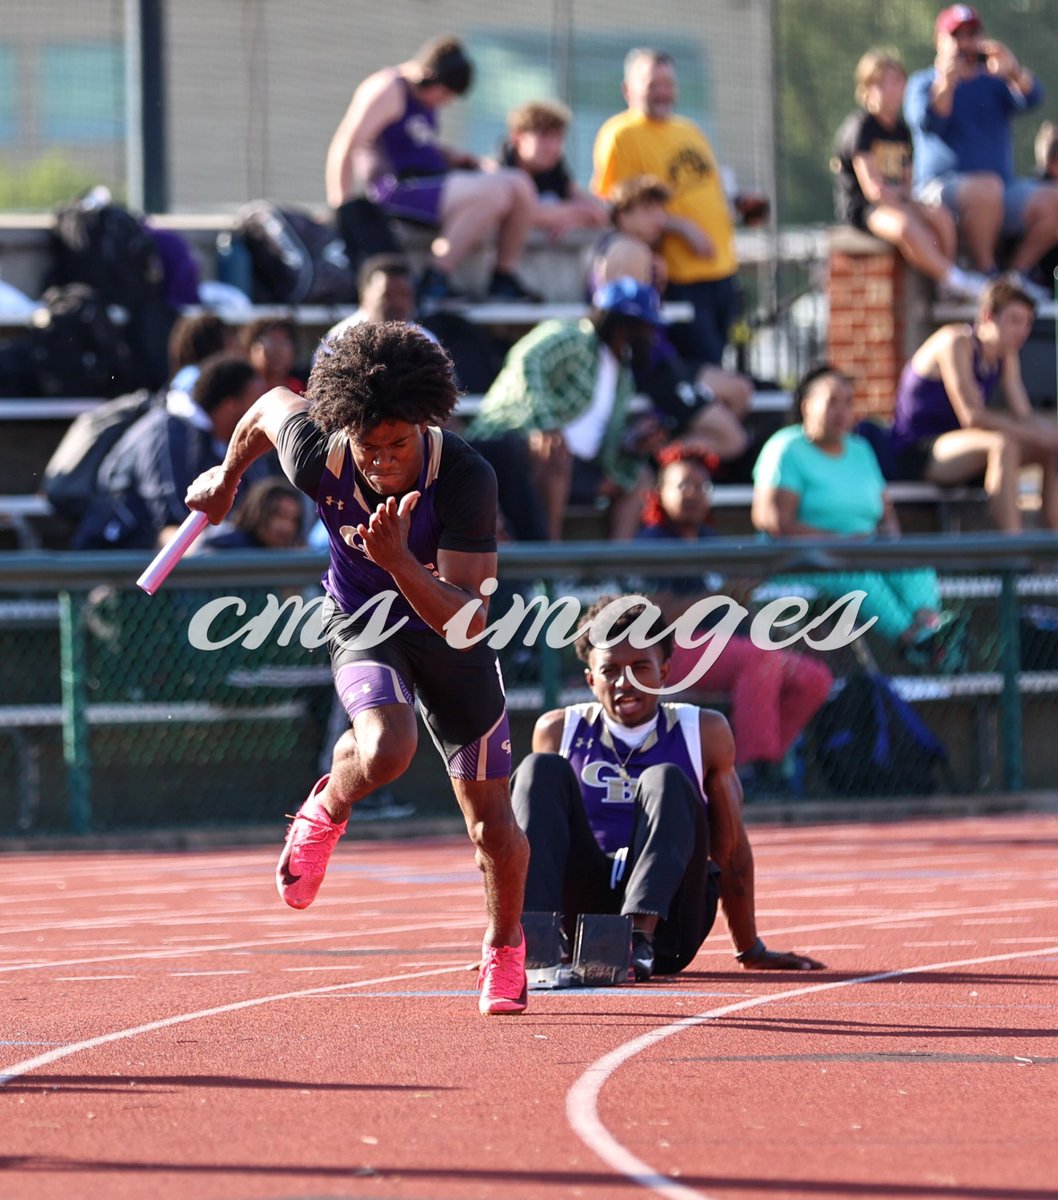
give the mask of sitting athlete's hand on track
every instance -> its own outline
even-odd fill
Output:
[[[825,964],[804,955],[794,952],[781,952],[769,951],[759,939],[757,943],[747,951],[735,956],[745,970],[819,970],[825,968]]]
[[[212,524],[217,525],[225,518],[233,505],[238,485],[238,479],[233,483],[228,480],[221,466],[215,466],[202,473],[189,485],[185,498],[188,509],[206,512]]]
[[[378,506],[366,525],[358,525],[358,532],[363,540],[365,553],[370,560],[385,569],[392,570],[408,553],[407,541],[411,517],[420,495],[417,490],[403,496],[398,503],[395,497],[390,497]]]

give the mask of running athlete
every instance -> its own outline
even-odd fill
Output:
[[[324,878],[327,862],[358,799],[404,774],[417,747],[417,727],[413,699],[416,693],[428,728],[445,762],[484,877],[488,924],[483,946],[479,1009],[484,1014],[517,1013],[526,1008],[525,949],[520,923],[528,845],[513,816],[509,795],[510,741],[502,681],[494,652],[482,641],[466,651],[452,648],[444,637],[444,624],[469,602],[480,600],[480,583],[496,574],[496,479],[491,467],[460,438],[439,428],[458,398],[446,352],[409,324],[389,322],[359,324],[320,348],[303,398],[281,387],[264,394],[238,423],[222,465],[200,475],[188,491],[187,504],[219,523],[231,507],[240,478],[251,463],[275,445],[288,478],[314,501],[329,534],[330,565],[322,581],[327,595],[323,615],[335,684],[352,726],[336,744],[330,773],[318,781],[292,821],[277,868],[277,889],[288,905],[302,910],[312,903]],[[357,639],[371,619],[371,601],[391,592],[386,628],[405,622],[391,637]],[[483,607],[470,624],[471,635],[485,628]]]
[[[734,739],[722,714],[687,704],[662,703],[636,683],[659,689],[668,675],[673,635],[639,649],[624,634],[646,607],[636,604],[607,625],[606,646],[595,646],[588,625],[615,597],[604,596],[588,611],[575,648],[596,703],[575,704],[543,714],[535,725],[531,754],[518,766],[513,778],[513,808],[531,846],[525,906],[528,911],[563,912],[567,935],[580,912],[614,912],[633,916],[632,966],[639,981],[680,971],[693,960],[713,924],[719,896],[740,964],[746,969],[813,970],[824,965],[802,954],[768,951],[758,934],[755,918],[753,856],[742,818],[742,791],[734,766]],[[659,635],[665,624],[657,617],[649,633]]]

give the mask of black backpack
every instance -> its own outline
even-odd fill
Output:
[[[52,237],[53,259],[53,284],[81,283],[93,287],[106,305],[117,304],[132,312],[164,290],[164,268],[152,234],[131,213],[115,204],[103,202],[90,193],[74,203],[57,210]]]
[[[41,306],[33,314],[28,340],[29,360],[36,393],[45,397],[116,396],[131,386],[132,358],[124,329],[117,326],[111,318],[102,299],[94,289],[80,283],[66,286],[49,288],[42,297]]]
[[[134,386],[161,387],[168,374],[168,338],[177,313],[166,298],[164,265],[152,232],[130,212],[94,191],[57,210],[52,237],[53,265],[49,280],[55,285],[82,284],[92,288],[106,306],[118,305],[127,312],[126,334],[130,355],[130,376],[120,387],[98,393],[109,397]]]
[[[57,514],[71,521],[80,521],[97,492],[98,473],[103,460],[127,429],[148,412],[160,399],[157,394],[144,389],[116,398],[78,416],[72,423],[45,468],[41,490]]]
[[[265,303],[296,304],[331,304],[354,303],[357,297],[355,276],[350,267],[343,239],[332,226],[317,221],[306,213],[291,209],[281,209],[268,201],[257,201],[243,207],[237,215],[234,230],[243,240],[250,254],[256,287],[254,299]]]
[[[887,679],[877,671],[849,675],[840,691],[821,708],[810,729],[813,754],[827,783],[837,794],[855,796],[929,794],[936,790],[938,769],[947,769],[947,752],[918,715],[893,689]]]

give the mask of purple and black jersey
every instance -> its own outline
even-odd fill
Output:
[[[405,108],[401,117],[384,128],[378,136],[378,145],[384,155],[386,170],[399,180],[446,174],[450,167],[439,143],[437,110],[420,102],[411,84],[401,77],[405,98]]]
[[[901,373],[896,393],[892,433],[893,444],[899,451],[912,446],[925,439],[933,439],[961,427],[942,378],[930,379],[916,374],[910,359]],[[993,366],[985,365],[979,340],[975,333],[972,337],[973,347],[973,376],[987,404],[998,384],[1003,370],[1002,360]]]
[[[322,585],[345,613],[353,613],[381,592],[395,592],[390,625],[403,615],[409,619],[405,628],[423,630],[430,628],[403,597],[390,574],[367,558],[357,531],[386,498],[372,490],[356,470],[345,432],[325,433],[303,410],[288,417],[279,431],[277,446],[284,471],[293,484],[313,499],[330,537],[330,564]],[[429,426],[423,435],[423,462],[415,488],[421,495],[411,517],[408,542],[412,554],[429,569],[435,571],[439,549],[473,553],[493,553],[496,549],[496,479],[492,467],[457,435]]]
[[[590,827],[601,849],[609,855],[630,844],[634,813],[634,784],[643,771],[652,766],[669,763],[679,767],[697,788],[704,804],[709,803],[704,787],[700,726],[700,708],[694,705],[666,703],[659,706],[656,726],[636,750],[614,738],[604,720],[602,706],[596,703],[573,704],[567,708],[559,752],[570,761],[577,778]]]

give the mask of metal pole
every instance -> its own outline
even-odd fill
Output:
[[[129,207],[142,212],[144,207],[143,117],[140,0],[124,0],[124,58],[126,186],[126,200]]]
[[[1005,785],[1008,791],[1019,792],[1024,783],[1021,700],[1018,677],[1020,665],[1019,611],[1015,572],[1007,570],[1001,573],[1001,588],[999,603],[1001,658],[1000,663],[1003,682],[1001,697],[1001,747]]]
[[[558,707],[561,687],[560,652],[551,648],[545,638],[538,640],[539,665],[542,694],[542,707],[545,712]],[[543,579],[538,585],[550,606],[554,598],[554,588],[551,579]]]
[[[143,172],[143,212],[166,212],[169,206],[166,115],[165,39],[164,34],[165,0],[139,0],[140,80],[142,112],[141,129]]]
[[[86,658],[83,612],[85,599],[82,594],[63,590],[59,594],[60,628],[60,668],[63,720],[63,754],[67,772],[68,811],[70,828],[73,833],[85,833],[91,829],[91,767],[88,732],[86,690],[85,686]]]

